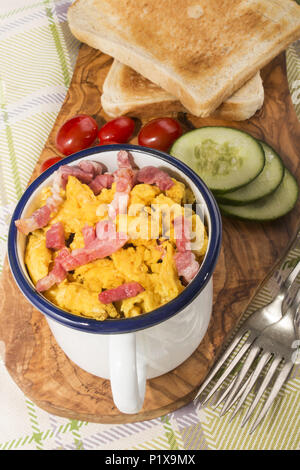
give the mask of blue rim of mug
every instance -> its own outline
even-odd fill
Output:
[[[220,252],[222,233],[222,225],[220,213],[216,202],[212,194],[200,177],[189,167],[178,159],[163,152],[149,148],[126,144],[99,146],[86,149],[71,155],[56,163],[41,174],[29,185],[20,199],[13,214],[10,224],[8,236],[8,257],[10,268],[17,285],[25,297],[35,308],[48,317],[66,326],[90,333],[107,334],[116,334],[133,332],[154,326],[174,316],[185,308],[197,297],[207,284],[212,275]],[[171,301],[155,310],[133,318],[109,319],[102,321],[73,314],[56,306],[36,291],[25,276],[19,259],[17,245],[17,229],[14,222],[21,218],[25,206],[32,195],[45,180],[62,165],[68,164],[85,157],[110,151],[124,150],[142,153],[147,153],[169,163],[182,172],[193,182],[200,192],[206,205],[210,219],[210,241],[207,252],[198,274],[189,285],[185,288],[181,294]]]

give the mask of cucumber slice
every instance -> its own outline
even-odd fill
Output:
[[[293,209],[297,201],[299,189],[296,181],[293,175],[285,168],[283,179],[278,188],[270,195],[263,198],[256,202],[242,206],[224,205],[220,204],[219,207],[223,214],[233,217],[256,221],[264,221],[273,220],[283,216]]]
[[[280,184],[284,175],[284,166],[282,161],[278,154],[270,146],[265,143],[260,141],[265,153],[265,165],[262,172],[249,184],[235,191],[226,193],[223,195],[217,197],[218,202],[225,204],[240,205],[248,204],[256,201],[273,193]]]
[[[175,141],[171,149],[170,154],[183,161],[199,174],[208,187],[217,194],[233,191],[253,181],[261,172],[265,164],[265,155],[262,146],[258,141],[248,134],[242,131],[232,128],[211,126],[198,129],[188,132]]]

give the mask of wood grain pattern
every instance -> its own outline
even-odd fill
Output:
[[[125,415],[120,413],[113,404],[109,381],[100,379],[83,371],[67,358],[56,343],[43,316],[31,306],[17,289],[6,261],[0,289],[0,339],[5,350],[5,364],[11,376],[27,397],[48,412],[70,418],[105,423],[124,423],[151,419],[175,410],[190,402],[217,356],[227,336],[233,329],[258,288],[286,250],[298,228],[300,211],[299,202],[293,212],[278,221],[270,223],[250,223],[223,218],[223,240],[221,253],[214,276],[214,310],[207,334],[195,353],[183,364],[168,374],[148,381],[144,406],[141,412],[136,415]],[[290,170],[300,179],[300,127],[289,94],[285,68],[285,57],[281,55],[265,68],[262,74],[266,95],[264,107],[251,120],[239,123],[210,119],[200,119],[189,115],[185,116],[185,126],[224,125],[241,128],[266,141],[277,150]],[[113,60],[100,52],[83,45],[80,50],[71,85],[66,98],[34,171],[32,179],[39,174],[41,162],[57,153],[54,145],[56,132],[61,124],[74,115],[81,113],[93,115],[101,126],[108,118],[101,109],[100,98],[103,81]],[[136,135],[131,143],[137,143]]]

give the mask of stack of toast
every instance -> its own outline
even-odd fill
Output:
[[[201,117],[211,116],[232,120],[246,120],[262,107],[264,99],[264,91],[260,70],[291,43],[300,38],[300,6],[293,0],[77,0],[68,10],[68,21],[72,33],[81,41],[112,56],[114,60],[103,86],[102,105],[105,112],[112,117],[129,114],[135,116],[168,115],[182,111]]]

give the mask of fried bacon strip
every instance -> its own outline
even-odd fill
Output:
[[[96,228],[87,226],[82,229],[85,244],[84,248],[76,249],[72,251],[65,247],[59,251],[57,256],[54,261],[54,266],[47,276],[46,276],[37,282],[36,289],[40,292],[47,290],[55,284],[62,282],[66,278],[67,272],[100,258],[105,258],[124,246],[128,239],[127,234],[116,232],[115,225],[110,221],[101,221],[96,224]]]
[[[177,252],[174,256],[176,266],[179,276],[183,278],[187,283],[191,282],[198,272],[200,267],[195,255],[191,250],[191,234],[191,222],[186,218],[179,216],[174,219],[174,230],[176,242]]]
[[[84,245],[87,246],[93,241],[94,241],[96,237],[96,233],[95,228],[96,227],[92,226],[85,225],[82,230],[82,232],[84,240]]]
[[[108,173],[103,173],[105,174],[100,174],[95,177],[88,186],[91,188],[95,195],[99,195],[103,188],[105,188],[110,189],[114,180],[114,176],[113,175]]]
[[[63,259],[69,256],[69,249],[65,247],[59,251],[57,256],[54,261],[54,265],[48,274],[48,275],[38,281],[36,285],[36,291],[41,292],[46,291],[55,285],[61,282],[66,278],[67,274],[66,270],[62,267],[62,263]]]
[[[64,227],[62,223],[63,222],[56,222],[58,223],[52,225],[50,229],[46,232],[46,247],[50,249],[56,250],[60,250],[61,249],[65,246],[65,242]]]
[[[15,224],[19,231],[26,235],[35,230],[45,227],[49,223],[52,213],[56,211],[62,202],[62,198],[60,194],[61,189],[65,189],[69,176],[73,176],[83,183],[89,184],[106,170],[106,167],[101,163],[88,160],[82,160],[78,166],[67,165],[63,165],[55,172],[52,185],[52,195],[46,201],[45,205],[35,211],[28,217],[16,221]],[[108,185],[111,180],[112,183],[112,178],[105,176]]]
[[[198,272],[199,270],[199,265],[193,252],[191,251],[187,251],[185,252],[179,252],[174,255],[174,259],[179,276],[184,278],[187,283],[191,282]]]
[[[100,162],[88,160],[81,160],[78,165],[80,169],[86,173],[92,174],[94,178],[95,177],[104,173],[107,169],[104,164]]]
[[[84,233],[85,247],[73,250],[62,262],[62,266],[66,271],[70,271],[78,267],[93,261],[104,258],[110,255],[124,246],[128,239],[126,234],[116,231],[115,224],[111,221],[101,221],[96,224],[95,235],[95,238],[90,231],[86,228]]]
[[[47,226],[51,218],[51,214],[57,210],[59,206],[62,202],[62,199],[58,191],[53,190],[52,196],[48,197],[46,201],[45,205],[36,210],[28,217],[21,219],[15,221],[15,225],[20,232],[26,235],[33,231]]]
[[[153,166],[147,166],[138,171],[137,176],[137,181],[141,183],[154,184],[159,187],[160,191],[165,191],[171,188],[174,184],[172,178],[165,172]]]
[[[125,283],[121,285],[116,288],[110,289],[103,291],[99,294],[99,299],[101,303],[107,304],[118,301],[137,296],[140,293],[144,291],[144,289],[139,283],[135,282],[128,282],[130,283]]]
[[[133,158],[128,152],[124,151],[120,151],[117,156],[118,169],[114,173],[114,182],[116,182],[116,191],[113,200],[110,204],[108,208],[108,214],[111,219],[114,219],[118,214],[122,214],[126,213],[128,205],[130,192],[136,181],[137,170],[132,166],[134,165]]]

